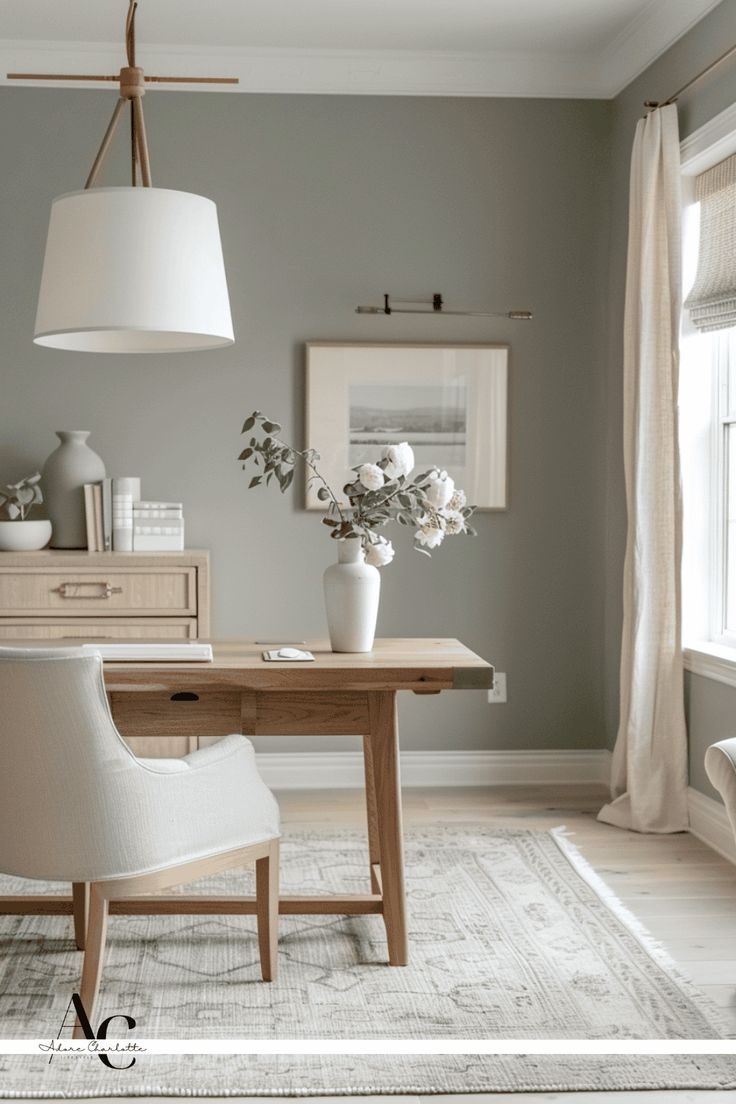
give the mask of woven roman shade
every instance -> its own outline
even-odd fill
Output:
[[[696,198],[701,204],[699,251],[696,280],[685,302],[694,325],[702,332],[716,331],[736,325],[736,154],[699,175],[696,181]]]

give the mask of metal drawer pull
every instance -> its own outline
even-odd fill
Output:
[[[52,589],[52,592],[58,593],[63,599],[96,599],[101,598],[108,599],[114,594],[118,594],[123,592],[123,587],[113,587],[109,582],[103,581],[82,581],[80,582],[64,582],[57,587]],[[87,594],[77,592],[82,587],[95,587],[100,589],[97,593]]]

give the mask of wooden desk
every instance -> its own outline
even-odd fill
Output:
[[[337,654],[323,641],[306,642],[316,658],[314,663],[263,662],[263,646],[240,640],[213,642],[213,663],[105,663],[104,675],[116,723],[124,737],[165,738],[174,734],[202,738],[240,732],[246,735],[358,735],[363,736],[371,892],[359,895],[281,897],[281,914],[380,914],[385,920],[390,965],[406,965],[408,958],[406,927],[396,697],[398,690],[431,695],[446,690],[491,688],[494,668],[455,639],[386,639],[377,641],[369,654]],[[170,897],[141,897],[111,902],[111,913],[131,914],[255,913],[254,898]],[[20,898],[0,898],[0,912],[73,914],[72,898],[28,896]]]

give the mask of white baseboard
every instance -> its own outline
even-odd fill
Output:
[[[406,787],[422,787],[584,783],[608,783],[610,768],[610,752],[603,749],[566,750],[482,751],[406,751],[401,754],[402,784]],[[258,753],[259,769],[266,783],[274,789],[328,789],[362,787],[363,783],[363,758],[360,752]]]
[[[736,863],[736,840],[725,807],[719,802],[690,787],[688,791],[688,806],[690,821],[690,832],[711,848],[733,863]]]
[[[465,787],[490,785],[609,784],[611,753],[604,749],[560,750],[406,751],[401,754],[402,786],[407,787]],[[359,788],[363,786],[363,758],[360,752],[258,753],[259,769],[266,783],[275,790]],[[691,833],[725,858],[736,864],[736,842],[724,805],[690,787],[687,791]]]

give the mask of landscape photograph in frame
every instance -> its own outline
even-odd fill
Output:
[[[311,342],[307,346],[306,446],[321,453],[320,468],[330,484],[341,488],[351,477],[351,467],[379,459],[384,446],[406,440],[414,450],[417,472],[436,466],[448,472],[479,509],[502,510],[508,507],[507,451],[508,393],[508,346],[500,344],[412,344]],[[326,509],[318,499],[316,485],[306,487],[306,509]]]

